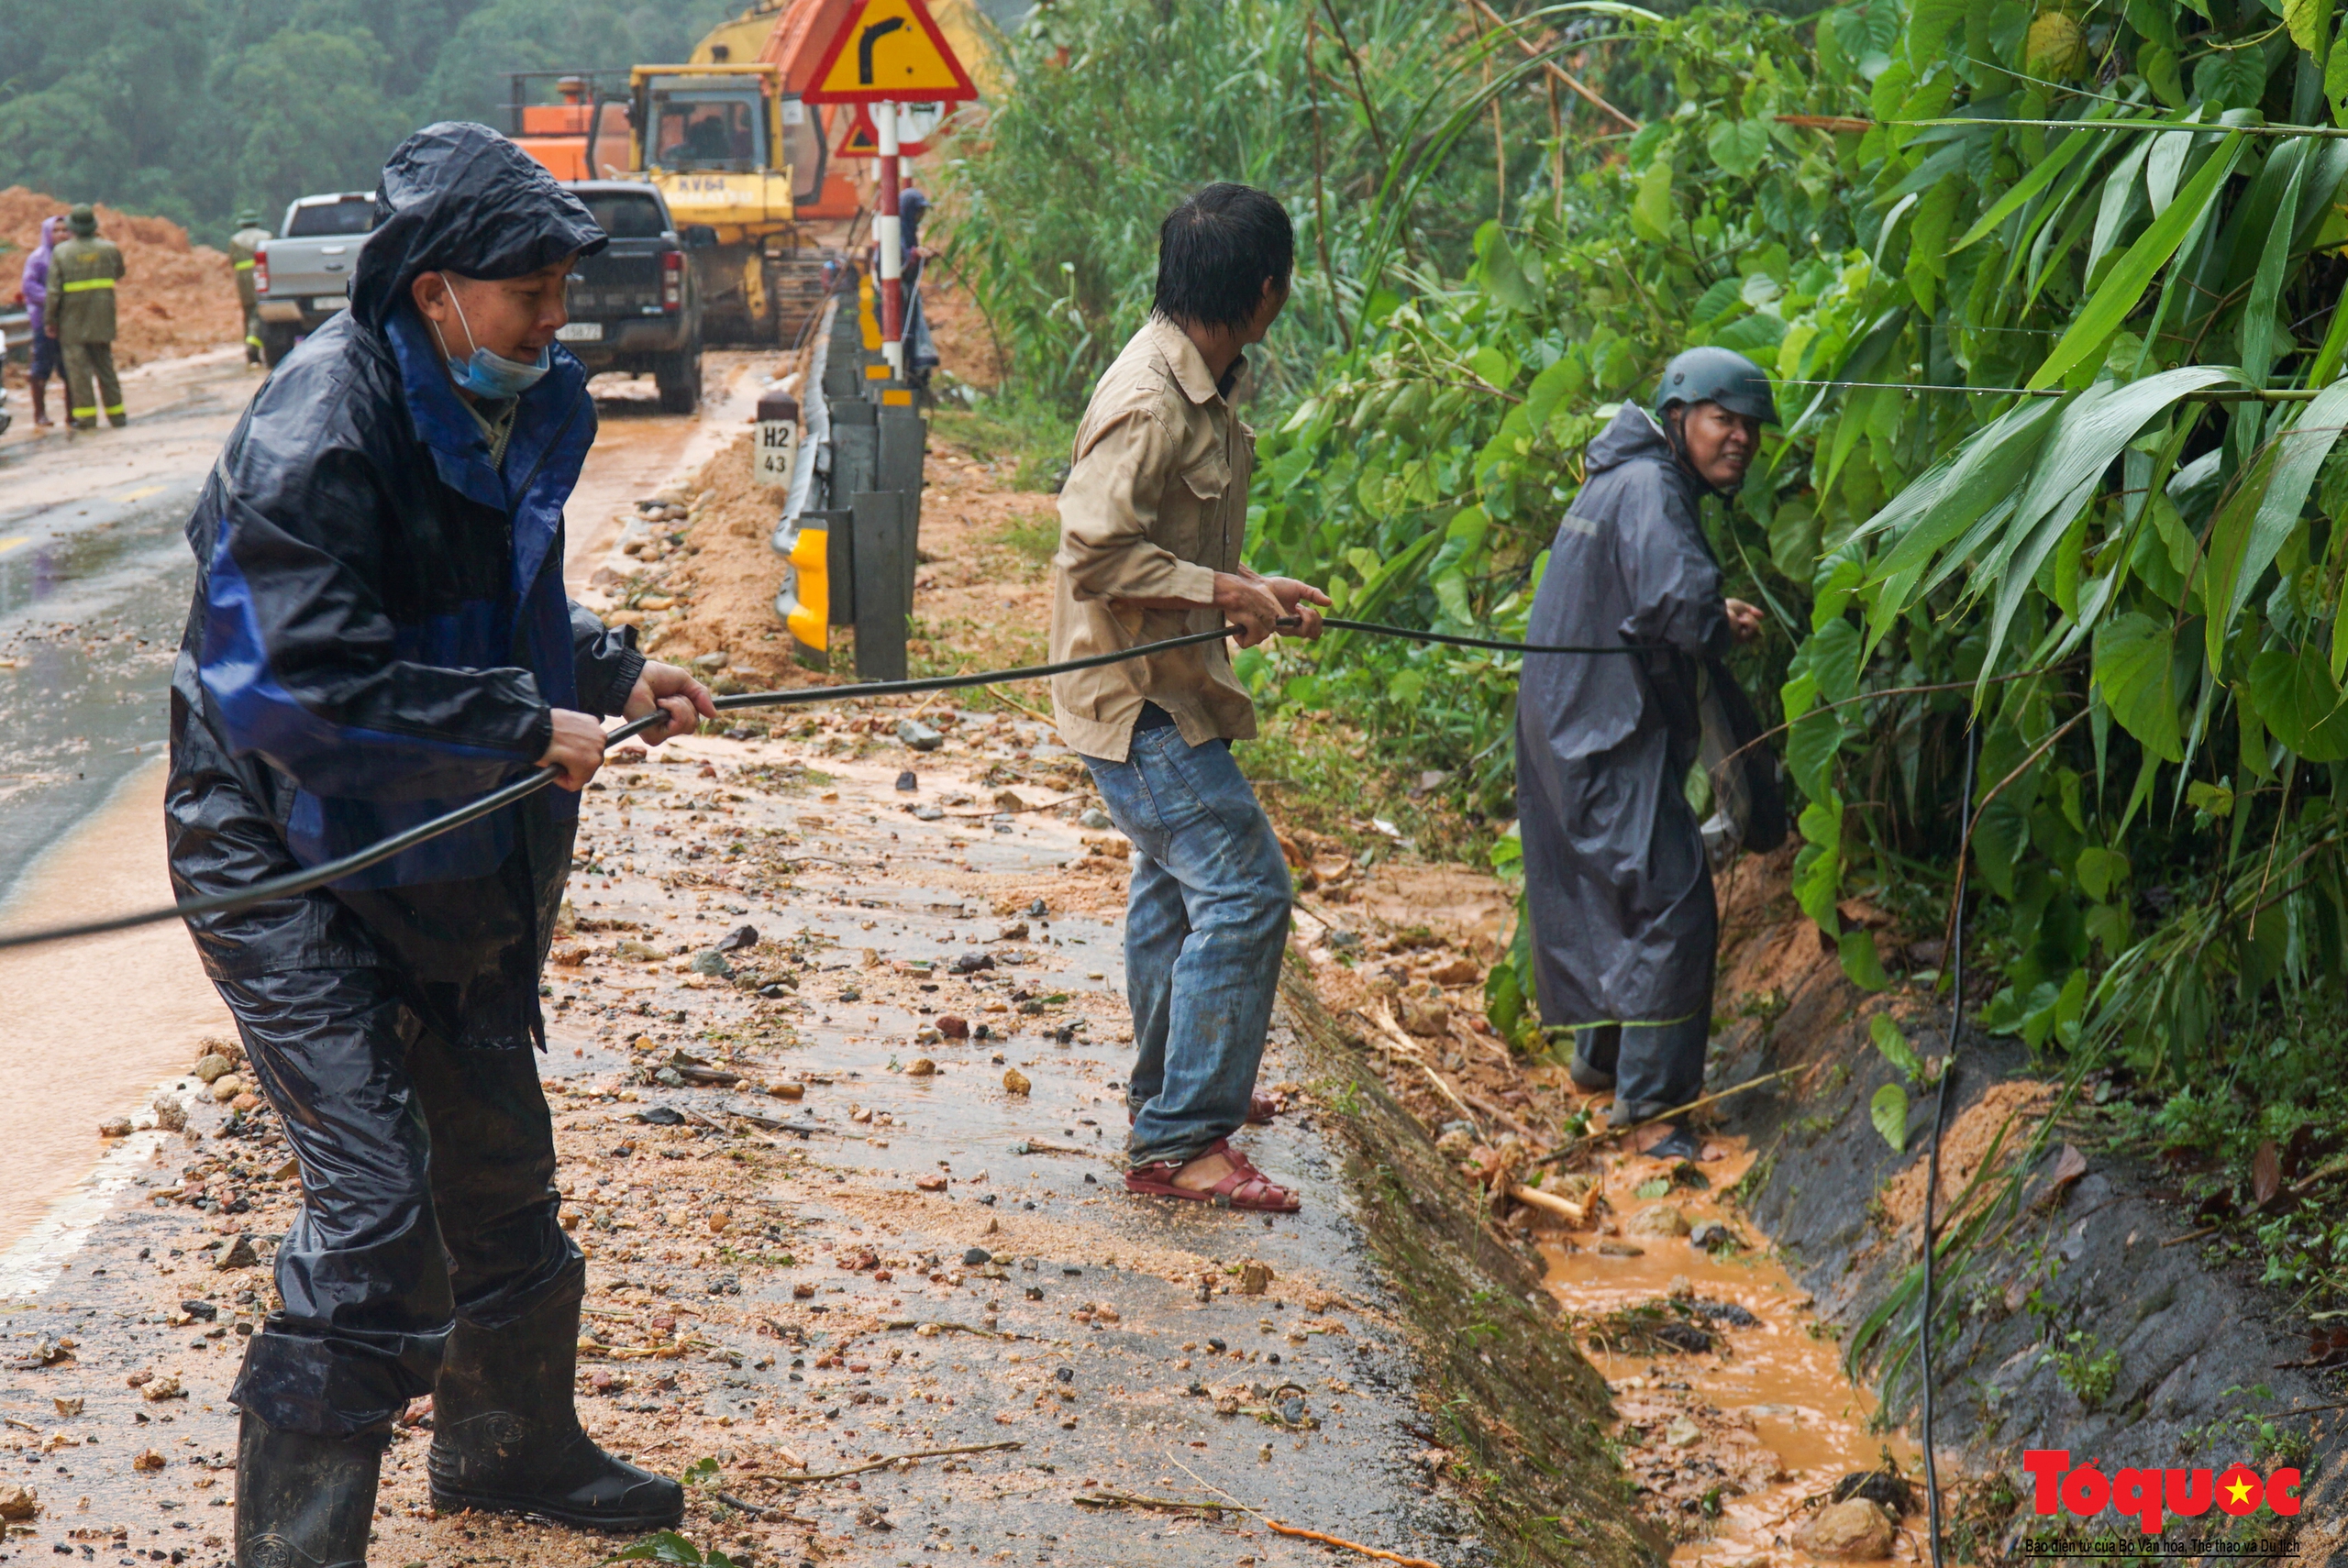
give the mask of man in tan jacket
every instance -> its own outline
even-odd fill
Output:
[[[1254,1210],[1293,1212],[1298,1201],[1225,1143],[1244,1121],[1268,1120],[1276,1108],[1254,1091],[1288,929],[1291,888],[1277,835],[1231,753],[1230,742],[1256,735],[1253,710],[1222,641],[1055,678],[1054,709],[1061,736],[1084,756],[1111,817],[1135,846],[1126,933],[1127,983],[1137,1058],[1129,1080],[1128,1190]],[[1218,182],[1188,198],[1164,220],[1153,314],[1100,381],[1076,436],[1073,467],[1061,494],[1061,544],[1054,562],[1053,660],[1105,653],[1231,624],[1242,648],[1262,642],[1285,619],[1305,638],[1318,636],[1324,592],[1290,579],[1261,577],[1241,561],[1254,436],[1228,401],[1246,365],[1241,350],[1264,337],[1287,301],[1295,249],[1291,224],[1274,198],[1246,186]]]

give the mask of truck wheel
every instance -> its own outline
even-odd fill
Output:
[[[300,337],[296,327],[283,324],[263,323],[260,329],[262,363],[271,370],[293,350]]]
[[[702,388],[701,353],[697,347],[692,349],[660,357],[654,371],[660,412],[667,414],[685,414],[693,413],[698,407]]]

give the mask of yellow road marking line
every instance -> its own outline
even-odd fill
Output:
[[[150,485],[113,498],[119,502],[127,503],[161,493],[167,487],[161,485]]]
[[[0,555],[4,555],[17,548],[32,542],[29,536],[19,536],[0,539]]]

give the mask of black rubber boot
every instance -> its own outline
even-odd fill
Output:
[[[1616,1025],[1590,1025],[1575,1030],[1574,1049],[1567,1069],[1569,1080],[1584,1092],[1602,1092],[1615,1088],[1621,1028]]]
[[[539,1516],[580,1529],[627,1531],[671,1527],[683,1517],[682,1486],[606,1454],[582,1430],[576,1417],[573,1397],[581,1296],[566,1292],[537,1306],[509,1326],[489,1331],[460,1320],[451,1332],[435,1389],[434,1436],[428,1464],[433,1504],[446,1512],[462,1508]]]
[[[323,1438],[278,1430],[249,1413],[240,1415],[235,1507],[236,1568],[364,1568],[386,1434],[369,1433],[349,1438]]]
[[[1666,1122],[1666,1135],[1644,1152],[1650,1157],[1666,1160],[1694,1160],[1701,1154],[1701,1143],[1683,1120]]]

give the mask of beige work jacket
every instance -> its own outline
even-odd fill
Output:
[[[1240,569],[1255,433],[1238,419],[1227,398],[1245,359],[1218,386],[1199,351],[1179,326],[1154,316],[1131,340],[1100,381],[1077,433],[1072,468],[1060,496],[1060,546],[1054,561],[1050,657],[1056,662],[1215,628],[1224,619],[1210,604],[1214,573]],[[1165,709],[1191,745],[1255,736],[1253,704],[1232,670],[1229,643],[1217,641],[1057,678],[1051,682],[1055,718],[1065,744],[1088,756],[1122,762],[1145,701]],[[1124,601],[1169,596],[1202,602],[1188,610],[1143,609]]]

